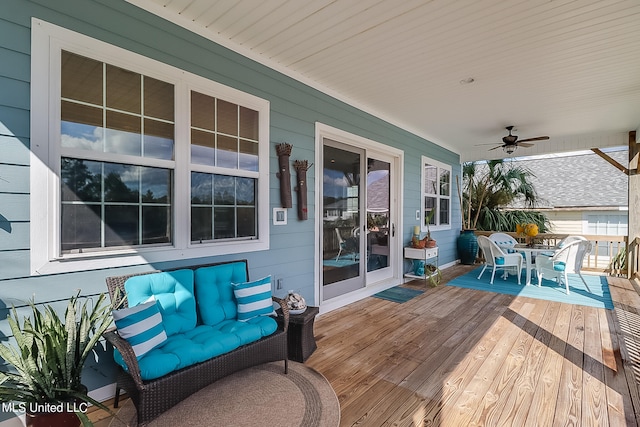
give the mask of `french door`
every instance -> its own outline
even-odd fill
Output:
[[[392,277],[395,257],[394,248],[396,239],[395,220],[396,214],[391,204],[395,193],[391,190],[396,183],[395,171],[395,159],[387,154],[349,145],[332,139],[323,138],[322,150],[323,171],[322,188],[322,237],[321,241],[322,267],[322,300],[325,301],[365,287],[369,284]]]

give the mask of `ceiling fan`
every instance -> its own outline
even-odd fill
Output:
[[[503,144],[489,149],[489,151],[501,148],[508,154],[512,154],[516,150],[518,146],[526,147],[530,147],[534,145],[529,142],[534,141],[547,140],[550,138],[547,136],[542,136],[520,140],[518,140],[518,135],[512,135],[511,131],[513,130],[514,126],[507,126],[506,129],[510,134],[502,138]]]

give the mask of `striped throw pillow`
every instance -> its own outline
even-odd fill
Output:
[[[147,353],[167,340],[167,336],[162,321],[162,317],[156,299],[131,307],[113,311],[112,313],[119,335],[130,343],[137,358],[139,359]]]
[[[237,318],[241,321],[246,321],[252,318],[263,315],[276,315],[273,308],[271,288],[271,275],[259,280],[241,283],[236,283],[232,284],[235,297],[237,301]]]

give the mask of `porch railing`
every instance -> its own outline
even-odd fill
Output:
[[[583,269],[592,271],[605,272],[611,275],[631,277],[631,270],[638,273],[638,246],[640,239],[636,238],[634,241],[633,259],[631,259],[632,251],[627,257],[627,236],[594,235],[580,234],[592,242],[593,246],[592,250],[588,257],[584,260]],[[553,246],[570,234],[539,233],[536,237],[536,242]],[[519,237],[515,232],[506,232],[519,241],[524,242],[524,238]],[[488,236],[494,232],[490,231],[476,231],[476,235],[483,235]],[[630,266],[633,262],[634,266]]]
[[[640,237],[636,237],[629,243],[628,250],[627,263],[627,267],[628,277],[631,279],[635,278],[640,279]]]

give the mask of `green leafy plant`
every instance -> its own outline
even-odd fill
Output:
[[[426,236],[427,240],[432,240],[431,237],[430,230],[429,226],[431,221],[434,216],[436,209],[434,208],[432,208],[429,212],[425,218],[425,224],[427,228],[427,234]]]
[[[90,309],[91,301],[87,299],[81,305],[78,292],[69,301],[63,318],[49,305],[39,310],[33,300],[29,301],[31,316],[25,316],[22,323],[14,306],[7,319],[15,340],[15,346],[4,343],[0,344],[0,355],[13,370],[6,372],[0,372],[0,400],[21,402],[27,405],[52,405],[75,400],[92,404],[110,412],[108,408],[88,396],[86,387],[81,384],[81,375],[83,366],[103,333],[111,325],[111,305],[107,303],[105,295],[101,294]],[[85,412],[75,412],[84,425],[92,425]]]
[[[427,264],[425,267],[425,274],[428,275],[429,280],[432,286],[438,286],[442,279],[442,275],[441,271],[436,265],[432,264]]]
[[[531,183],[531,178],[535,176],[525,167],[501,160],[493,160],[486,163],[472,162],[463,164],[463,179],[462,186],[458,181],[458,194],[462,210],[463,229],[471,229],[501,231],[514,231],[516,224],[525,223],[534,223],[538,225],[540,232],[547,232],[550,221],[541,213],[527,210],[507,210],[503,209],[520,200],[529,209],[534,208],[538,202],[538,195],[534,187]]]

